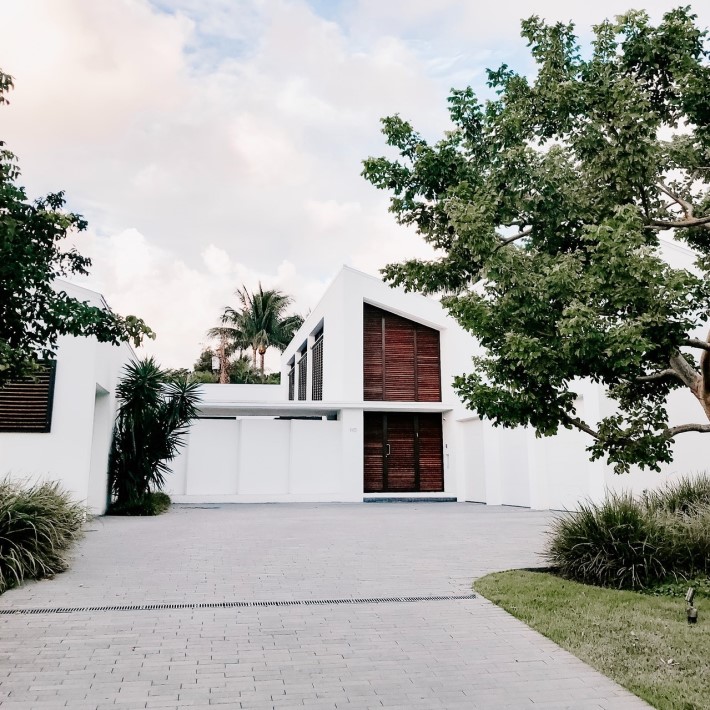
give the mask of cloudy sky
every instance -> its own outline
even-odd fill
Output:
[[[385,152],[378,119],[397,111],[433,140],[447,129],[446,98],[450,88],[471,85],[482,92],[486,68],[506,63],[523,72],[530,69],[524,42],[519,36],[519,19],[536,13],[550,20],[574,20],[583,36],[594,23],[642,3],[602,0],[594,2],[433,0],[0,0],[0,67],[16,79],[10,106],[0,109],[0,136],[19,157],[23,183],[32,197],[63,188],[70,208],[83,214],[91,226],[77,244],[95,262],[86,285],[102,292],[116,312],[143,316],[159,336],[145,348],[167,366],[190,366],[224,305],[236,303],[232,293],[238,285],[278,287],[295,296],[295,310],[305,314],[343,263],[375,274],[386,262],[428,253],[414,233],[396,225],[387,210],[388,198],[360,178],[362,158]],[[655,19],[675,4],[653,1],[642,4]],[[702,25],[710,25],[710,6],[694,3]]]

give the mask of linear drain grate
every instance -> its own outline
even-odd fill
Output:
[[[138,605],[113,605],[70,607],[28,608],[12,608],[0,609],[0,615],[62,614],[84,612],[148,611],[161,610],[185,610],[235,608],[276,607],[322,605],[375,604],[441,601],[469,600],[477,598],[475,594],[465,595],[413,596],[389,597],[352,598],[305,600],[261,601],[237,601],[190,603],[162,603]]]

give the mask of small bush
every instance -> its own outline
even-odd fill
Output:
[[[557,519],[552,525],[550,542],[545,557],[563,576],[585,583],[623,588],[645,587],[651,580],[664,579],[669,571],[666,566],[662,527],[629,495],[613,495],[600,505],[590,503],[582,505],[579,511],[567,514]]]
[[[152,516],[161,514],[167,511],[171,505],[171,500],[169,496],[162,492],[152,492],[140,499],[122,503],[112,503],[108,508],[107,515],[126,516]]]
[[[25,580],[51,577],[67,568],[66,554],[72,543],[80,536],[87,512],[83,506],[72,501],[68,493],[60,488],[59,483],[46,483],[27,486],[7,479],[0,482],[0,593],[20,584]]]
[[[710,573],[710,503],[706,499],[710,494],[710,479],[706,475],[696,481],[685,479],[636,500],[629,494],[613,495],[601,504],[586,503],[578,511],[565,514],[553,523],[545,559],[563,576],[581,582],[603,586],[636,589],[668,584],[677,579],[702,578]]]

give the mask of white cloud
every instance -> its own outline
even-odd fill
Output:
[[[437,137],[447,128],[446,97],[450,86],[481,81],[483,67],[525,55],[518,19],[536,12],[553,20],[573,15],[583,26],[624,9],[610,0],[580,7],[547,0],[488,5],[466,1],[366,0],[329,6],[327,20],[302,0],[0,0],[0,65],[17,79],[11,106],[2,108],[3,138],[18,156],[30,195],[65,188],[70,208],[87,216],[93,232],[78,244],[95,258],[90,285],[100,288],[117,312],[141,314],[159,334],[148,347],[167,365],[187,365],[195,358],[205,334],[239,285],[278,287],[294,295],[300,313],[314,306],[327,282],[344,262],[373,273],[387,262],[432,253],[411,231],[398,226],[387,210],[387,198],[360,178],[362,158],[385,152],[378,119],[398,111],[427,136]],[[657,13],[661,2],[644,3]]]

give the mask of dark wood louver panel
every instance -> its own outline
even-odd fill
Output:
[[[418,438],[419,460],[419,490],[425,492],[444,491],[444,485],[442,427],[442,420],[440,414],[427,413],[418,415],[418,424],[419,434]]]
[[[364,380],[364,401],[382,401],[384,397],[384,379],[383,364],[384,342],[383,317],[384,312],[366,304],[364,308],[363,340]]]
[[[363,361],[364,401],[441,401],[440,348],[440,337],[438,331],[364,303],[363,334]]]
[[[385,384],[385,395],[383,399],[387,401],[416,401],[416,371],[415,348],[416,329],[411,322],[396,316],[389,316],[384,319],[385,329],[385,350],[384,354]]]
[[[435,413],[399,413],[365,412],[364,417],[364,492],[440,492],[444,490],[444,476],[441,414]]]
[[[384,489],[383,473],[384,469],[384,424],[383,415],[378,413],[364,412],[364,492],[378,492]]]
[[[295,395],[295,363],[290,366],[288,374],[288,399],[293,402]]]
[[[298,400],[306,400],[307,376],[307,351],[305,351],[299,360],[298,365]]]
[[[416,331],[417,386],[417,401],[434,402],[441,401],[440,345],[439,331],[418,324]]]
[[[416,415],[406,414],[387,414],[386,419],[386,460],[385,464],[386,472],[386,490],[405,492],[417,491],[416,448],[415,441]]]
[[[319,401],[323,399],[323,335],[321,334],[312,346],[312,400]]]
[[[0,431],[7,432],[45,433],[51,431],[52,406],[53,402],[56,362],[52,362],[42,368],[35,377],[9,383],[0,389]]]

